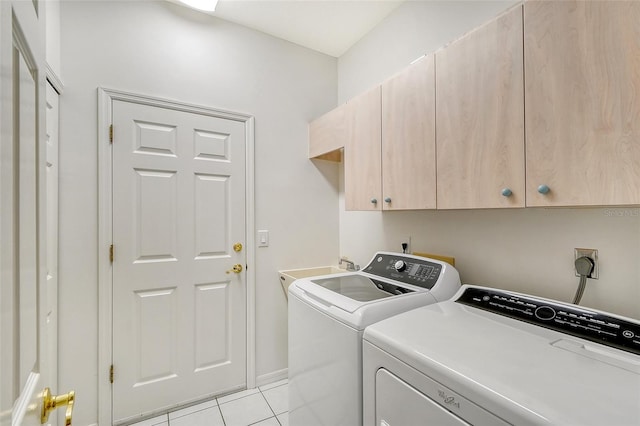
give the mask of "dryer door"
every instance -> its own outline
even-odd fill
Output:
[[[411,386],[384,369],[379,369],[376,374],[376,393],[376,426],[409,426],[419,424],[427,426],[452,426],[471,425],[466,422]]]

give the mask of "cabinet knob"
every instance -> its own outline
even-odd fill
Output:
[[[546,185],[543,184],[539,186],[538,187],[537,189],[540,194],[548,194],[546,193],[550,192],[550,188]]]
[[[392,201],[390,197],[387,197],[383,200],[387,203],[391,203],[391,201]]]
[[[377,202],[378,202],[376,198],[371,198],[370,202],[373,204],[377,204]]]
[[[501,192],[502,195],[506,197],[508,197],[512,195],[512,190],[511,192],[510,188],[503,188]]]

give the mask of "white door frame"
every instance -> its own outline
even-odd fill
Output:
[[[256,387],[255,352],[255,231],[254,144],[254,116],[153,97],[104,88],[98,88],[98,226],[98,297],[99,321],[98,350],[98,416],[99,424],[108,425],[112,424],[112,385],[109,379],[109,372],[112,360],[112,276],[112,265],[109,258],[109,248],[112,242],[112,151],[109,135],[109,127],[112,122],[112,102],[117,100],[205,115],[244,122],[246,131],[246,229],[247,283],[246,316],[247,360],[246,371],[247,389]]]

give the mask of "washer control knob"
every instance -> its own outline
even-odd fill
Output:
[[[403,260],[399,260],[395,262],[394,267],[398,272],[401,272],[405,270],[406,268],[406,264]]]

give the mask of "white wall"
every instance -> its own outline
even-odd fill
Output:
[[[340,104],[378,84],[410,64],[410,62],[426,53],[431,53],[502,12],[519,1],[514,0],[488,1],[479,0],[463,1],[407,1],[394,11],[355,45],[338,59],[338,99]]]
[[[400,244],[407,236],[411,236],[413,250],[454,256],[464,282],[504,288],[567,301],[571,301],[579,280],[573,275],[573,249],[577,247],[595,248],[599,250],[601,279],[589,281],[581,304],[640,319],[640,208],[540,209],[450,211],[370,212],[344,212],[344,178],[341,172],[340,229],[340,252],[364,265],[377,250],[401,251]],[[508,8],[512,2],[434,2],[406,2],[338,60],[339,98],[342,102],[378,84],[423,53],[433,51]]]
[[[257,249],[256,284],[257,375],[265,379],[287,367],[287,327],[286,302],[276,271],[280,269],[336,263],[338,253],[338,173],[336,165],[320,161],[315,164],[307,159],[307,122],[336,105],[337,63],[335,59],[242,27],[166,2],[92,2],[63,1],[61,9],[61,60],[66,90],[61,98],[60,181],[60,388],[77,390],[77,403],[74,409],[74,424],[86,425],[97,421],[97,382],[107,378],[107,371],[97,371],[98,325],[97,260],[108,248],[97,246],[97,87],[101,86],[252,114],[255,118],[256,229],[270,230],[270,247]]]
[[[60,0],[48,0],[44,3],[46,10],[45,9],[46,32],[46,62],[57,78],[61,78],[61,70],[60,29]]]

